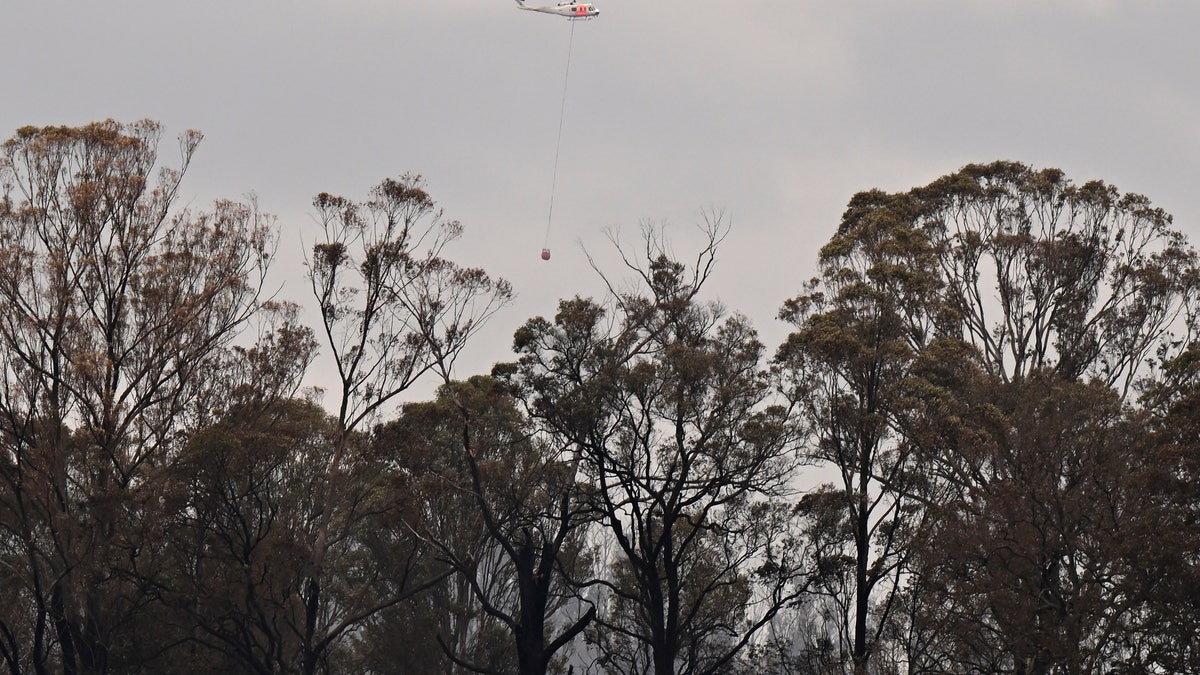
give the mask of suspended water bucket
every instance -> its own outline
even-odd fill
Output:
[[[551,253],[549,248],[543,248],[540,255],[542,260],[547,261],[551,259]]]

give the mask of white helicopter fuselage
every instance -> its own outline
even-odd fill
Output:
[[[598,16],[599,12],[593,4],[578,2],[562,2],[556,5],[548,6],[529,5],[522,0],[515,0],[521,9],[557,15],[573,19],[588,19]]]

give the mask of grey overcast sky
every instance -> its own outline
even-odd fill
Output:
[[[1167,209],[1194,242],[1200,239],[1200,39],[1200,1],[1191,0],[594,0],[602,16],[576,25],[558,179],[551,263],[541,262],[570,21],[518,10],[513,0],[0,0],[0,138],[22,125],[79,124],[102,119],[156,119],[166,126],[163,163],[175,162],[173,136],[191,127],[206,134],[184,189],[194,206],[254,192],[265,210],[278,215],[282,238],[278,276],[284,298],[306,301],[300,253],[316,234],[308,203],[319,190],[360,198],[382,177],[421,172],[434,199],[467,229],[451,256],[511,280],[519,294],[460,365],[463,377],[509,357],[510,334],[528,317],[553,314],[558,298],[601,291],[581,249],[606,254],[605,228],[621,227],[623,240],[635,244],[640,222],[665,223],[680,255],[693,251],[702,211],[723,209],[733,221],[709,294],[752,319],[771,349],[784,333],[773,314],[813,273],[817,249],[833,233],[847,199],[861,189],[907,190],[969,163],[1005,159],[1061,168],[1077,183],[1098,177]]]

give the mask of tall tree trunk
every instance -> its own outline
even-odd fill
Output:
[[[868,561],[871,551],[871,544],[869,536],[868,487],[869,466],[860,468],[859,477],[858,513],[855,528],[856,559],[855,572],[855,615],[853,657],[854,669],[855,674],[866,674],[869,657],[867,638],[867,618],[869,609],[870,587],[868,581]]]
[[[65,614],[64,608],[66,603],[63,598],[63,584],[69,582],[69,574],[56,582],[51,592],[51,611],[56,632],[58,636],[61,650],[63,671],[64,675],[77,675],[78,671],[77,664],[77,657],[73,635],[70,623]]]
[[[317,667],[319,654],[314,645],[317,620],[317,615],[320,609],[320,601],[321,585],[318,572],[314,572],[313,576],[308,580],[307,587],[305,629],[302,660],[302,671],[304,675],[315,675]]]

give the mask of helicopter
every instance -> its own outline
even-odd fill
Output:
[[[566,75],[564,76],[563,101],[560,111],[559,129],[555,157],[554,171],[551,185],[549,210],[547,221],[545,243],[540,255],[542,261],[548,261],[552,258],[549,245],[553,215],[555,184],[558,170],[558,146],[561,146],[563,117],[565,112],[566,88],[570,70],[570,63],[571,45],[573,45],[574,21],[579,20],[589,20],[597,16],[599,12],[594,5],[576,0],[562,0],[553,6],[545,5],[527,5],[525,0],[515,0],[520,9],[552,14],[568,18],[572,21],[571,28],[571,39],[568,49]]]
[[[524,0],[516,0],[520,9],[553,14],[573,19],[589,19],[598,15],[599,11],[592,4],[572,2],[560,2],[556,5],[550,6],[527,5]]]

